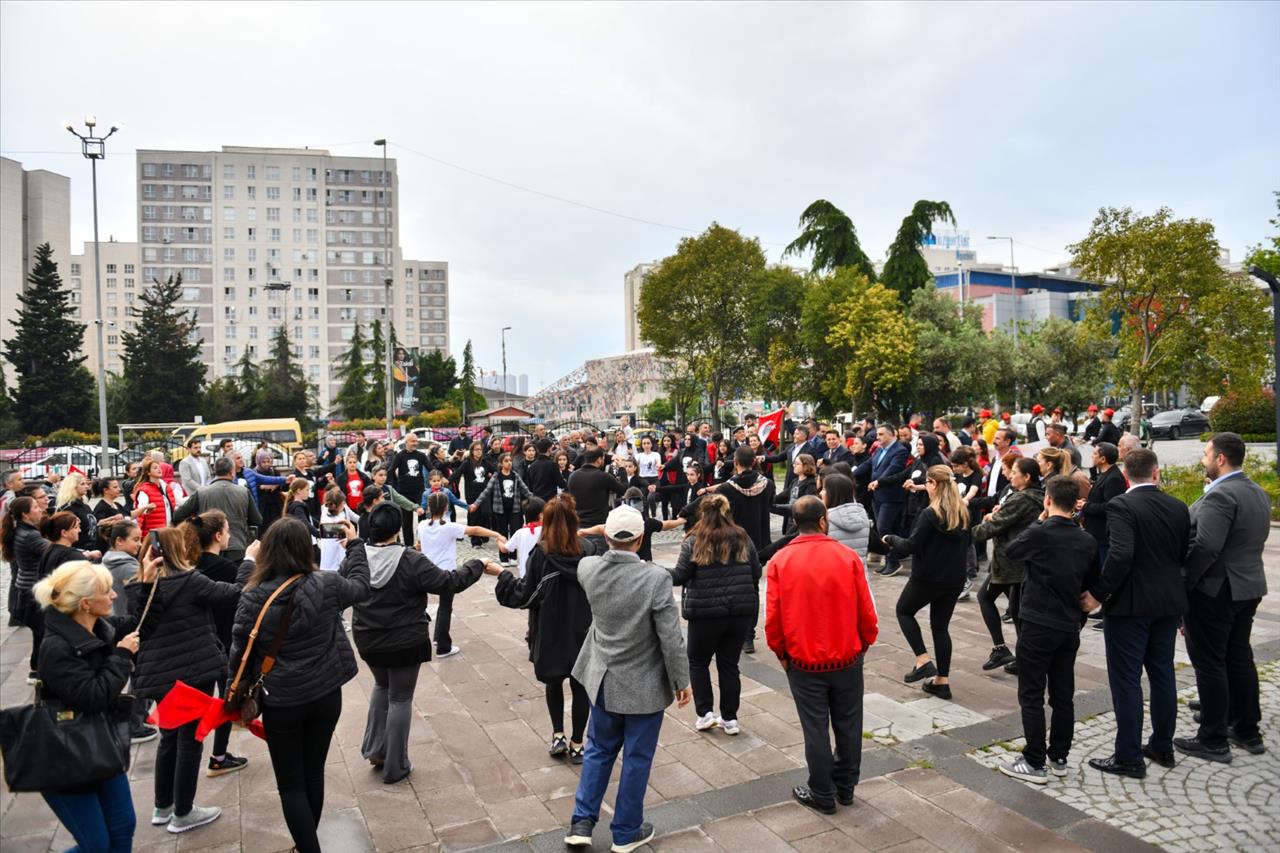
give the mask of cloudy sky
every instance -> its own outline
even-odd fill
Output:
[[[328,147],[334,154],[377,155],[372,139],[389,137],[401,174],[401,241],[407,256],[451,262],[454,354],[471,338],[482,368],[498,367],[498,329],[508,324],[508,362],[537,388],[591,358],[623,349],[622,275],[637,263],[670,255],[679,239],[717,221],[760,239],[773,260],[795,235],[799,211],[816,198],[828,198],[850,214],[870,255],[882,257],[901,219],[918,198],[948,200],[985,261],[1007,259],[1007,244],[985,242],[988,233],[1016,236],[1019,268],[1038,269],[1061,260],[1101,205],[1170,206],[1180,216],[1210,218],[1235,259],[1269,234],[1280,177],[1279,3],[729,4],[93,3],[0,3],[0,151],[30,167],[73,176],[73,244],[93,236],[86,162],[60,122],[90,113],[122,127],[101,170],[102,233],[136,239],[133,148],[216,149],[223,145]]]

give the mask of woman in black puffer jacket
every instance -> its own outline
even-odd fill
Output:
[[[364,546],[372,590],[369,599],[355,606],[352,623],[354,640],[358,651],[372,671],[376,685],[371,694],[361,754],[381,770],[384,783],[393,784],[406,778],[413,769],[407,755],[413,697],[421,665],[431,659],[431,643],[426,605],[428,594],[457,594],[474,584],[487,568],[478,560],[470,560],[455,572],[439,568],[422,553],[397,542],[402,526],[401,509],[384,501],[369,513],[368,528],[372,545]],[[444,493],[433,493],[429,501],[434,520],[442,519],[449,506]],[[355,567],[355,560],[347,559],[339,572],[348,575]]]
[[[321,850],[316,834],[324,800],[324,769],[332,736],[342,709],[341,686],[358,674],[355,657],[343,627],[341,615],[346,608],[365,601],[370,597],[369,568],[363,544],[346,522],[346,561],[342,573],[318,571],[307,525],[288,516],[270,526],[262,539],[257,561],[241,596],[232,633],[231,668],[235,672],[261,609],[272,592],[295,573],[304,576],[281,594],[264,618],[247,671],[256,672],[291,602],[294,609],[274,667],[265,679],[262,720],[286,823],[299,853],[314,853]]]
[[[193,568],[200,555],[191,551],[188,539],[178,527],[154,530],[164,561],[157,579],[149,613],[143,618],[154,583],[139,581],[125,585],[131,614],[140,620],[141,647],[133,674],[133,693],[142,699],[159,701],[180,681],[212,696],[216,682],[226,674],[226,655],[216,635],[214,612],[235,603],[241,591],[237,584],[216,582]],[[194,738],[200,721],[194,720],[178,728],[162,729],[155,760],[153,825],[167,825],[172,834],[186,831],[216,820],[222,811],[215,807],[200,807],[193,805],[204,744]],[[143,543],[143,554],[149,554],[153,543],[149,535]]]
[[[683,586],[682,611],[688,623],[688,650],[691,682],[698,719],[694,727],[701,732],[720,724],[727,734],[736,735],[740,730],[737,719],[741,689],[738,662],[744,643],[753,633],[759,610],[758,585],[762,570],[754,544],[744,529],[734,523],[728,498],[711,492],[702,498],[697,523],[682,545],[676,567],[671,570],[673,585]],[[713,713],[714,697],[710,683],[709,664],[715,656],[721,695],[719,719]]]

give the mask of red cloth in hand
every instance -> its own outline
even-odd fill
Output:
[[[239,715],[225,708],[223,699],[211,696],[178,680],[172,689],[158,703],[147,719],[148,723],[163,729],[175,729],[196,720],[200,721],[195,734],[195,739],[200,742],[212,731],[225,723],[239,721]],[[260,719],[255,719],[246,726],[254,735],[265,740],[265,733]]]

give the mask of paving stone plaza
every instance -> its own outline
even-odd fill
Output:
[[[959,604],[953,622],[952,703],[929,697],[901,680],[914,661],[892,614],[906,575],[872,581],[880,613],[880,639],[867,658],[862,778],[855,805],[826,818],[791,801],[790,787],[804,781],[802,736],[784,674],[766,647],[743,661],[742,735],[694,732],[692,707],[667,713],[646,800],[647,814],[659,833],[649,848],[660,851],[981,851],[1280,850],[1280,556],[1280,537],[1273,536],[1266,553],[1271,594],[1261,604],[1253,635],[1263,681],[1263,727],[1269,753],[1255,757],[1236,749],[1230,766],[1180,757],[1173,771],[1152,766],[1144,781],[1106,777],[1086,768],[1087,759],[1110,754],[1113,731],[1101,632],[1085,628],[1076,668],[1076,736],[1067,776],[1040,788],[1003,777],[992,766],[1021,745],[1014,676],[980,671],[991,645],[973,601]],[[579,769],[546,754],[549,732],[542,685],[534,680],[524,641],[525,614],[497,606],[490,577],[455,599],[453,637],[462,654],[424,666],[417,686],[410,755],[415,770],[407,782],[385,786],[358,752],[372,679],[366,669],[344,688],[344,711],[331,748],[321,838],[325,851],[561,850]],[[291,848],[263,741],[236,731],[230,750],[251,760],[243,771],[199,782],[196,803],[223,807],[223,817],[208,826],[177,837],[140,821],[135,837],[135,850],[283,851]],[[0,845],[4,852],[66,850],[73,842],[38,796],[5,794],[0,802]],[[30,632],[0,627],[0,703],[6,706],[30,701],[25,676]],[[150,814],[155,741],[135,748],[132,791],[138,815]],[[673,566],[680,536],[668,532],[654,546],[656,562]],[[1194,695],[1194,676],[1179,641],[1178,674],[1181,700]],[[607,850],[610,790],[594,849]],[[1180,710],[1178,734],[1194,732],[1185,702]]]

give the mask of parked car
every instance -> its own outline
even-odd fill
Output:
[[[1209,420],[1200,410],[1193,408],[1183,408],[1170,410],[1158,413],[1151,419],[1151,438],[1167,438],[1173,441],[1183,437],[1196,437],[1210,429]]]
[[[1205,397],[1200,406],[1200,411],[1207,416],[1221,398],[1219,395]]]
[[[16,465],[25,480],[44,480],[51,472],[65,477],[73,467],[89,475],[96,475],[100,448],[95,446],[63,446],[46,449],[45,453],[33,461],[18,460]],[[108,469],[113,469],[118,452],[110,448]]]

